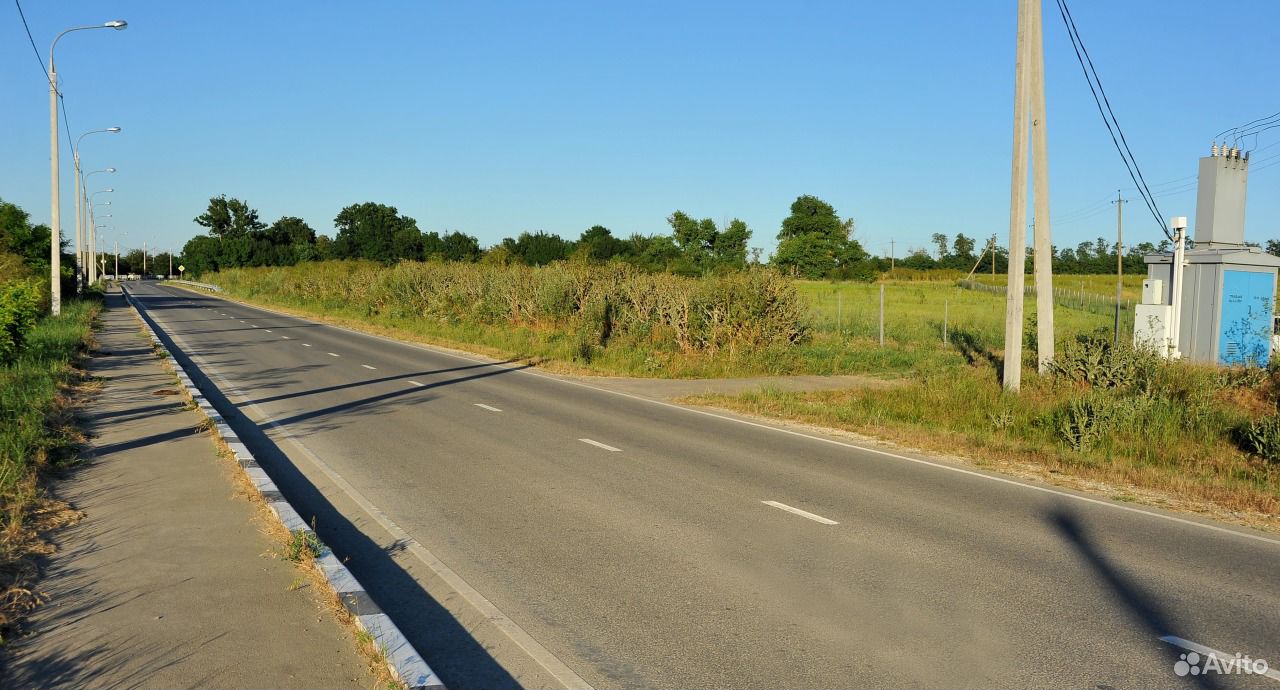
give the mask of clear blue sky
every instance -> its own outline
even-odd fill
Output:
[[[932,232],[1007,239],[1015,15],[1014,0],[961,2],[564,2],[110,2],[25,0],[24,9],[41,54],[60,29],[123,17],[130,28],[72,33],[58,45],[58,66],[74,133],[119,124],[125,133],[87,137],[82,149],[86,168],[119,167],[119,174],[95,176],[93,187],[115,186],[112,220],[131,246],[176,247],[201,230],[192,220],[215,194],[249,201],[268,223],[283,215],[299,215],[324,234],[342,206],[369,200],[394,205],[427,230],[463,230],[487,245],[525,230],[544,230],[572,238],[594,223],[620,234],[668,232],[665,217],[678,208],[698,217],[743,218],[755,232],[751,244],[771,251],[780,222],[796,195],[815,193],[858,222],[856,234],[874,254],[926,246]],[[1122,124],[1165,215],[1194,215],[1194,175],[1214,133],[1280,110],[1280,49],[1274,39],[1280,4],[1270,1],[1137,0],[1123,3],[1073,1],[1073,11]],[[1045,26],[1054,240],[1060,247],[1115,234],[1110,198],[1118,187],[1138,199],[1093,105],[1053,2],[1046,3]],[[12,1],[0,5],[0,71],[6,98],[0,112],[0,197],[24,206],[41,223],[49,219],[47,90]],[[1249,193],[1247,239],[1280,238],[1280,167],[1264,167],[1280,153],[1280,128],[1260,137]],[[1126,207],[1127,240],[1159,240],[1154,220],[1135,202]],[[72,184],[64,136],[64,225],[70,229]]]

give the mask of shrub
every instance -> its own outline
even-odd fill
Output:
[[[1271,463],[1280,463],[1280,414],[1273,414],[1259,420],[1249,421],[1237,429],[1235,434],[1237,442],[1241,449],[1259,456]]]
[[[1110,389],[1129,389],[1141,392],[1149,390],[1159,369],[1165,362],[1156,354],[1136,349],[1126,343],[1114,344],[1108,337],[1096,335],[1081,335],[1063,347],[1049,364],[1050,373],[1059,378],[1096,387]]]
[[[0,285],[0,364],[7,364],[13,361],[24,342],[28,333],[33,329],[42,310],[42,294],[39,283],[32,279],[27,279],[8,282]]]

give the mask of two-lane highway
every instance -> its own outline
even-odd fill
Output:
[[[351,332],[175,288],[135,283],[129,287],[178,350],[223,388],[230,417],[254,450],[279,459],[263,465],[275,476],[294,471],[313,486],[302,505],[322,497],[371,543],[382,544],[426,594],[451,583],[465,589],[456,596],[434,594],[444,608],[480,607],[486,620],[508,644],[481,643],[517,682],[614,687],[1172,686],[1195,683],[1279,687],[1271,677],[1178,677],[1173,670],[1181,649],[1158,638],[1169,634],[1206,647],[1280,662],[1280,541],[1268,535],[1142,510],[979,473],[610,392],[515,368]],[[494,675],[473,676],[412,621],[431,606],[403,594],[414,588],[378,582],[386,574],[353,555],[350,566],[451,687],[496,683]],[[336,534],[335,551],[358,540]]]

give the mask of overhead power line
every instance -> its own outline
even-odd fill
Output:
[[[1148,187],[1106,95],[1100,79],[1084,44],[1065,0],[1057,0],[1058,7],[1072,43],[1075,54],[1084,74],[1097,107],[1117,151],[1120,155],[1132,180],[1149,211],[1163,234],[1171,240],[1173,239],[1166,226],[1161,213]]]

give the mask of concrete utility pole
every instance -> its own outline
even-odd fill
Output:
[[[1019,0],[1015,71],[1015,97],[1011,178],[1010,232],[1008,278],[1006,290],[1006,325],[1004,343],[1003,383],[1006,390],[1017,392],[1020,388],[1024,314],[1024,282],[1026,202],[1026,168],[1028,148],[1029,73],[1028,66],[1031,44],[1029,40],[1031,7],[1036,0]]]
[[[1122,292],[1123,260],[1122,210],[1123,204],[1128,202],[1122,198],[1119,190],[1117,190],[1117,199],[1113,202],[1117,209],[1117,240],[1116,244],[1117,260],[1116,300],[1113,342],[1118,344],[1120,331]]]
[[[1030,75],[1034,213],[1034,270],[1037,301],[1037,355],[1038,372],[1045,374],[1055,354],[1054,330],[1051,227],[1047,137],[1047,116],[1045,99],[1042,6],[1041,0],[1031,2],[1031,71]]]
[[[60,244],[61,236],[60,213],[58,115],[57,92],[57,75],[53,57],[53,47],[51,47],[49,58],[50,116],[51,130],[51,283],[50,303],[52,316],[58,316],[61,312],[61,287]],[[57,37],[53,43],[56,48]]]
[[[1029,130],[1033,141],[1034,239],[1034,270],[1036,279],[1039,371],[1045,371],[1054,354],[1051,226],[1049,216],[1049,200],[1041,0],[1019,0],[1015,85],[1013,156],[1011,181],[1010,238],[1004,359],[1004,388],[1012,393],[1020,390],[1024,316],[1026,234],[1023,226],[1027,216],[1027,162]]]

